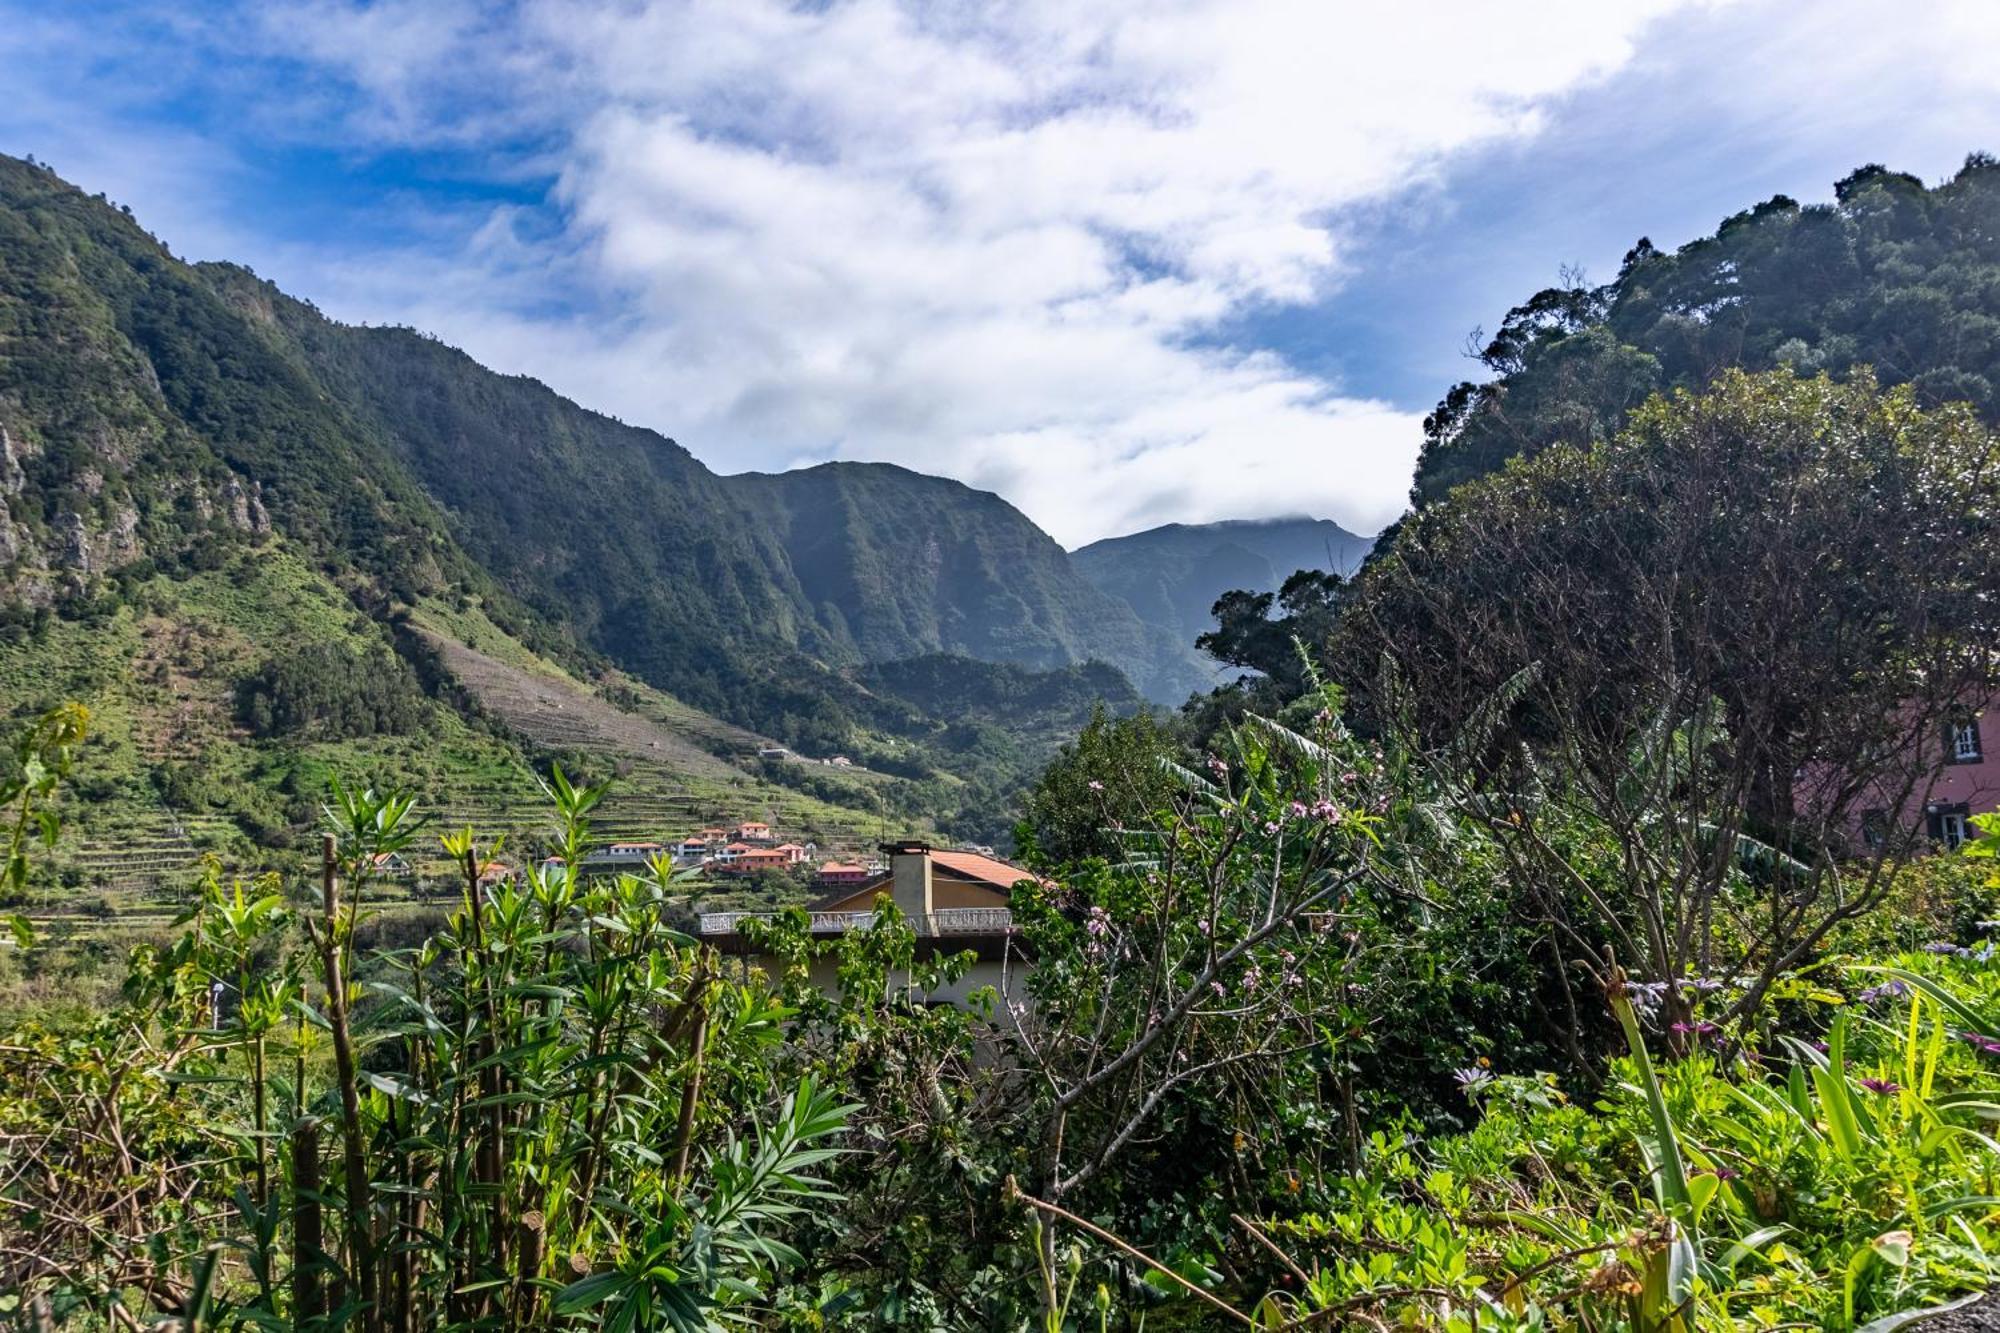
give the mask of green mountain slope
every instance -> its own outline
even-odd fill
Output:
[[[1601,287],[1550,288],[1510,312],[1480,356],[1495,378],[1455,386],[1430,417],[1412,498],[1420,505],[1526,451],[1607,437],[1636,405],[1658,389],[1701,386],[1726,366],[1763,370],[1787,364],[1803,375],[1869,364],[1885,386],[1911,382],[1925,404],[1968,400],[1989,420],[2000,420],[2000,161],[1976,153],[1955,177],[1933,189],[1911,176],[1868,165],[1838,182],[1833,205],[1803,206],[1782,195],[1723,221],[1716,233],[1664,254],[1643,238],[1627,256],[1616,279]]]
[[[886,464],[835,463],[778,474],[744,474],[720,479],[774,524],[816,618],[872,663],[941,652],[1044,670],[1097,660],[1115,665],[1151,697],[1175,703],[1187,693],[1188,679],[1178,668],[1176,642],[1143,624],[1128,605],[1107,595],[1082,576],[1056,542],[998,495]]]
[[[687,818],[784,814],[804,832],[942,826],[990,839],[1006,827],[1008,796],[1079,711],[1078,692],[1135,706],[1121,675],[1080,664],[1119,653],[1143,665],[1143,633],[1132,616],[1077,577],[1049,539],[998,499],[906,473],[859,482],[839,471],[792,485],[715,476],[671,441],[577,407],[529,379],[499,376],[411,331],[345,328],[236,266],[180,263],[124,213],[35,165],[0,156],[0,725],[72,695],[99,713],[102,760],[72,838],[158,822],[164,850],[139,850],[134,864],[185,866],[196,850],[188,820],[212,820],[213,843],[244,863],[282,856],[315,814],[311,796],[330,769],[406,781],[453,815],[535,810],[529,766],[566,750],[627,772],[629,832],[670,833]],[[853,597],[827,596],[828,551],[792,549],[831,507],[845,512]],[[931,714],[939,679],[986,691],[1016,713],[957,726]],[[910,677],[863,675],[868,658],[984,652],[1055,674],[940,657]],[[912,568],[915,542],[950,550],[931,584],[905,582],[878,617],[889,568]],[[757,757],[773,735],[816,757],[847,751],[862,771],[839,773]],[[56,858],[88,884],[124,852],[92,846]],[[949,521],[914,528],[904,516],[948,497]]]
[[[1144,623],[1165,628],[1204,668],[1211,685],[1216,665],[1192,650],[1195,638],[1213,627],[1212,606],[1223,593],[1236,589],[1275,594],[1286,578],[1299,569],[1329,569],[1345,575],[1357,568],[1371,547],[1370,539],[1356,536],[1329,520],[1299,518],[1223,522],[1201,525],[1172,524],[1087,545],[1071,553],[1073,565],[1098,588],[1130,605]]]

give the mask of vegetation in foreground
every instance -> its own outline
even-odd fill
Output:
[[[467,870],[465,898],[443,926],[407,941],[364,950],[373,859],[426,835],[406,799],[335,788],[318,882],[208,883],[171,947],[136,952],[119,1006],[87,1024],[28,1024],[0,1042],[0,1238],[9,1262],[4,1314],[28,1327],[545,1328],[887,1327],[1370,1326],[1639,1328],[1848,1327],[1981,1290],[2000,1261],[2000,1158],[1984,1127],[1999,1101],[2000,983],[1983,940],[1818,960],[1741,1007],[1742,979],[1693,975],[1651,984],[1595,961],[1600,1004],[1571,1016],[1542,1006],[1532,918],[1510,909],[1507,858],[1476,825],[1456,820],[1427,760],[1353,736],[1323,690],[1294,722],[1246,721],[1146,819],[1125,826],[1127,853],[1016,891],[1034,969],[1023,996],[959,1010],[919,1002],[964,959],[923,958],[893,910],[835,946],[840,986],[827,996],[804,980],[813,945],[801,919],[772,926],[773,975],[736,973],[668,926],[669,868],[599,881],[575,875],[602,789],[551,781],[566,861],[519,882],[479,885],[473,835],[440,835]],[[29,830],[79,740],[73,714],[28,737],[8,804]],[[1953,861],[1906,868],[1968,921],[1988,910],[1985,882]]]

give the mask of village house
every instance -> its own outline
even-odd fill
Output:
[[[889,869],[858,884],[840,886],[809,907],[810,928],[815,937],[830,937],[872,925],[877,897],[886,893],[916,932],[918,958],[971,951],[976,960],[961,980],[921,997],[924,1002],[966,1005],[973,993],[990,986],[1005,1000],[1019,996],[1027,960],[1022,953],[1009,905],[1014,886],[1035,876],[1020,867],[982,853],[939,850],[919,841],[884,845]],[[744,920],[771,916],[760,912],[703,913],[698,927],[703,940],[747,968],[767,969],[772,965],[741,932]],[[810,975],[815,984],[830,994],[837,984],[834,959],[816,959]]]
[[[1921,796],[1921,808],[1906,809],[1896,822],[1913,829],[1920,819],[1924,837],[1941,848],[1954,849],[1976,835],[1970,817],[2000,809],[2000,729],[1986,726],[1986,711],[1968,711],[1944,725],[1937,752],[1942,765]],[[1890,830],[1891,813],[1886,803],[1864,809],[1860,817],[1860,838],[1865,847],[1879,847]]]
[[[793,843],[771,848],[745,848],[727,861],[711,863],[712,868],[719,874],[747,874],[768,870],[787,870],[805,860],[805,850]]]
[[[2000,810],[2000,723],[1988,725],[1987,710],[1966,709],[1910,748],[1906,764],[1890,766],[1858,794],[1842,793],[1842,775],[1822,765],[1807,765],[1794,776],[1794,803],[1803,812],[1840,800],[1845,808],[1847,824],[1841,832],[1851,853],[1872,854],[1886,846],[1894,835],[1914,835],[1922,845],[1951,851],[1977,835],[1972,817]]]
[[[643,867],[656,858],[665,855],[671,856],[673,851],[667,844],[651,841],[622,841],[611,843],[588,854],[581,863],[585,870],[620,869],[637,869]]]
[[[737,841],[743,843],[758,844],[774,842],[775,838],[770,825],[761,822],[749,821],[738,825],[734,831],[734,836]]]
[[[864,885],[884,874],[884,868],[860,863],[846,863],[830,860],[820,866],[814,877],[815,886],[824,891],[851,889]]]

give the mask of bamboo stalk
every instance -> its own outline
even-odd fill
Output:
[[[346,981],[338,926],[339,910],[336,841],[330,833],[322,841],[323,923],[317,939],[328,991],[327,1016],[332,1035],[341,1108],[349,1244],[363,1307],[363,1326],[367,1333],[382,1333],[382,1312],[373,1231],[371,1200],[359,1106],[358,1073],[348,1021]]]
[[[320,1202],[319,1136],[317,1120],[300,1118],[292,1133],[293,1219],[292,1313],[295,1328],[310,1329],[325,1313],[322,1279],[323,1257],[323,1230]]]

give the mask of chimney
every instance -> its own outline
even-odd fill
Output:
[[[918,936],[932,935],[931,914],[933,906],[932,867],[929,844],[918,841],[881,844],[880,850],[889,857],[891,869],[891,893],[893,902],[908,920]]]

